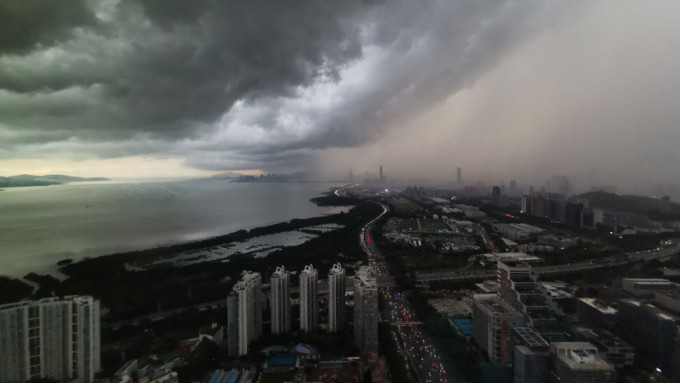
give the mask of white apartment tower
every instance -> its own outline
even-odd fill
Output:
[[[357,347],[363,351],[378,351],[378,324],[379,320],[378,303],[378,294],[377,277],[374,268],[370,266],[362,266],[354,277],[354,334]]]
[[[71,381],[75,377],[83,383],[90,383],[94,381],[94,374],[100,370],[100,309],[99,302],[90,296],[69,296],[62,298],[56,297],[39,300],[0,305],[0,382],[23,382],[35,378],[48,378],[60,381]]]
[[[228,339],[229,355],[244,355],[248,353],[248,346],[251,341],[259,337],[262,333],[262,307],[261,302],[262,298],[261,277],[259,273],[248,271],[243,272],[241,280],[234,285],[233,291],[228,298]]]
[[[286,333],[291,331],[291,310],[290,287],[290,273],[282,266],[277,268],[270,278],[271,292],[271,330],[272,334]]]
[[[304,331],[310,331],[315,330],[318,326],[318,310],[318,271],[314,269],[312,265],[307,265],[301,273],[300,276],[300,329]]]
[[[339,263],[335,263],[329,271],[328,278],[329,294],[328,305],[329,321],[328,330],[331,332],[337,332],[344,329],[346,319],[345,308],[345,270]]]

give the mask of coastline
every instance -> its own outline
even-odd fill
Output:
[[[258,269],[265,270],[281,260],[286,260],[294,263],[309,262],[309,257],[301,256],[300,260],[290,259],[288,254],[300,248],[316,246],[332,238],[348,234],[352,237],[358,217],[362,214],[358,208],[360,201],[332,196],[332,193],[322,197],[312,198],[310,201],[320,206],[338,206],[351,207],[350,211],[301,219],[296,219],[246,230],[242,229],[226,234],[199,240],[141,250],[108,254],[80,260],[61,259],[53,265],[54,270],[66,277],[62,279],[41,271],[29,273],[19,278],[0,277],[0,285],[5,291],[0,296],[0,304],[27,298],[38,298],[55,294],[59,295],[74,294],[90,294],[99,297],[103,295],[116,295],[115,288],[125,290],[118,281],[111,286],[101,282],[108,279],[130,281],[144,274],[150,275],[142,284],[156,282],[163,284],[160,279],[172,279],[171,275],[183,276],[194,274],[205,275],[206,273],[219,275],[218,269],[227,278],[221,282],[216,277],[212,282],[212,291],[216,283],[228,282],[238,276],[241,270],[250,269]],[[214,246],[223,246],[267,235],[292,231],[306,232],[305,228],[328,224],[342,224],[339,229],[328,232],[314,232],[316,236],[298,245],[280,248],[261,258],[240,254],[231,255],[228,259],[220,261],[213,260],[175,267],[165,264],[138,270],[128,268],[126,264],[163,259],[187,251],[204,249]],[[130,308],[129,312],[121,313],[115,299],[103,299],[113,307],[117,317],[149,311],[145,304]],[[342,252],[329,254],[327,258],[343,257]],[[331,239],[337,246],[346,247],[347,243]],[[351,260],[358,255],[347,252],[345,260]],[[124,283],[134,290],[136,283]]]

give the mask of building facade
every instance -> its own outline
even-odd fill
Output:
[[[524,325],[524,316],[498,297],[496,294],[477,294],[473,296],[472,304],[473,324],[473,336],[478,345],[487,352],[490,360],[495,363],[507,366],[512,364],[512,351],[508,342],[511,328]]]
[[[498,291],[498,296],[516,310],[523,314],[527,325],[534,328],[542,337],[548,341],[556,341],[564,339],[564,334],[559,327],[555,316],[550,304],[542,292],[538,289],[536,279],[533,274],[531,265],[521,262],[506,262],[498,261],[497,266],[497,281],[500,287]]]
[[[359,349],[368,352],[378,352],[378,324],[379,320],[378,303],[378,290],[376,274],[372,266],[362,266],[354,277],[354,335],[356,344]]]
[[[0,306],[0,382],[22,382],[35,378],[48,378],[60,381],[71,381],[75,376],[84,383],[94,382],[94,374],[100,370],[100,309],[99,302],[90,296],[68,296],[63,298],[54,297],[36,301],[8,304]]]
[[[328,330],[331,332],[336,332],[344,330],[346,320],[345,297],[345,292],[346,288],[345,281],[345,271],[339,263],[335,263],[331,268],[328,275],[328,286],[329,291],[328,308],[329,321]]]
[[[228,337],[229,355],[239,356],[247,354],[249,343],[260,336],[262,332],[262,296],[261,277],[259,273],[247,271],[243,271],[241,280],[234,285],[233,292],[229,297],[228,302],[228,308],[233,308],[228,315]],[[235,339],[231,339],[235,333]]]
[[[290,287],[290,273],[282,266],[276,268],[270,279],[271,293],[271,330],[272,334],[286,333],[291,331],[291,310]]]
[[[597,347],[587,342],[556,342],[551,344],[551,351],[554,355],[555,361],[555,375],[560,383],[614,383],[617,379],[617,375],[613,366],[598,356],[598,352]]]
[[[318,326],[319,321],[318,288],[318,271],[314,269],[312,265],[306,265],[300,275],[300,329],[304,331],[310,331],[315,330]]]
[[[550,376],[550,357],[549,344],[537,333],[531,327],[516,327],[511,330],[510,336],[514,349],[514,361],[513,366],[515,383],[548,383]]]

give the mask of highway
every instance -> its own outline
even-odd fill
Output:
[[[407,380],[416,381],[422,383],[449,382],[451,373],[447,369],[438,351],[434,346],[429,336],[422,327],[422,323],[418,322],[414,312],[405,296],[393,285],[379,289],[385,303],[385,311],[382,319],[391,324],[391,336],[399,346],[398,351],[404,358],[404,363],[410,365],[412,373],[416,376],[409,375]],[[378,220],[390,210],[386,205],[380,204],[383,210],[379,216],[365,225],[360,234],[360,243],[368,257],[370,265],[374,266],[379,278],[388,276],[389,272],[383,260],[371,237],[371,231]]]
[[[542,266],[534,267],[533,270],[537,275],[555,275],[594,270],[599,269],[624,265],[640,261],[647,261],[666,258],[680,252],[680,245],[672,245],[665,247],[659,247],[644,251],[627,253],[615,255],[600,259],[595,259],[577,263],[549,266]],[[417,282],[448,281],[457,281],[461,282],[470,281],[483,280],[496,277],[496,270],[461,271],[459,270],[445,270],[436,272],[416,272],[415,278]]]

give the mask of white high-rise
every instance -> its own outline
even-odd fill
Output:
[[[312,265],[307,265],[301,273],[300,276],[300,329],[304,331],[310,331],[315,330],[318,326],[318,271],[314,269]]]
[[[374,269],[370,266],[362,266],[354,277],[354,334],[357,347],[363,351],[378,351],[378,324],[379,320],[378,303],[378,294],[377,277]]]
[[[271,292],[271,330],[272,334],[286,333],[291,331],[291,310],[290,287],[290,274],[283,266],[277,267],[270,280]]]
[[[344,329],[346,319],[345,310],[345,271],[339,263],[335,263],[332,267],[328,275],[329,296],[328,303],[329,324],[327,329],[331,332],[336,332]]]
[[[100,370],[100,309],[99,302],[90,296],[68,296],[63,298],[53,297],[39,300],[0,305],[0,382],[22,382],[35,378],[48,378],[60,381],[70,381],[77,377],[82,383],[90,383],[94,381],[94,374]]]
[[[262,333],[262,307],[261,302],[262,298],[261,279],[260,273],[244,271],[241,280],[234,285],[233,292],[228,299],[228,336],[232,339],[228,339],[229,355],[244,355],[248,353],[248,346],[251,341],[259,337]]]

